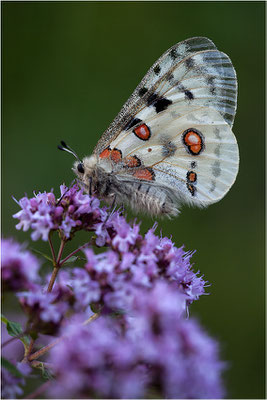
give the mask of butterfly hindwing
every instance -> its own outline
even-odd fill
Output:
[[[203,205],[215,202],[222,198],[231,187],[236,177],[239,162],[238,149],[235,137],[229,126],[218,112],[207,107],[201,108],[189,107],[181,115],[171,117],[164,113],[149,121],[149,128],[151,132],[151,137],[147,143],[142,142],[136,137],[130,139],[127,137],[118,144],[121,150],[121,162],[113,172],[119,177],[127,180],[129,176],[150,181],[152,176],[144,171],[148,170],[153,171],[153,179],[156,184],[170,187],[174,191],[177,198],[186,202]],[[133,158],[137,161],[129,168],[125,167],[129,158]]]

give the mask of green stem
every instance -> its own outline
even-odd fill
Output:
[[[54,267],[50,281],[48,287],[47,291],[48,293],[52,291],[53,287],[54,284],[58,273],[60,268],[60,260],[64,249],[65,243],[65,242],[62,238],[61,242],[60,247],[57,258],[55,262]]]
[[[86,243],[77,249],[72,252],[64,259],[60,262],[60,266],[61,266],[71,257],[87,246],[91,243],[89,242],[87,243]]]
[[[22,361],[22,363],[27,363],[29,358],[29,356],[33,348],[35,340],[33,339],[31,339],[29,346],[25,346],[24,357]]]
[[[43,355],[57,344],[64,338],[62,337],[60,337],[53,342],[46,346],[45,346],[41,349],[30,355],[28,359],[30,360],[28,361],[32,361],[42,356]]]
[[[56,262],[58,266],[60,264],[60,260],[62,255],[65,244],[65,240],[62,239],[61,242],[60,247],[57,258]]]
[[[83,325],[86,325],[98,318],[100,315],[100,313],[95,313],[95,314],[90,317],[90,318],[83,322]]]
[[[52,241],[52,235],[51,230],[48,237],[48,240],[50,247],[54,264],[56,264],[56,257]]]

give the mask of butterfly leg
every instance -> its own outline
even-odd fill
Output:
[[[89,195],[91,198],[92,194],[92,176],[90,176],[89,179]]]
[[[105,221],[104,224],[106,223],[113,212],[116,206],[115,207],[116,201],[116,194],[111,195],[113,196],[113,199],[111,204],[110,209],[107,216]]]
[[[67,188],[67,189],[61,196],[58,200],[56,204],[56,206],[58,206],[63,198],[72,186],[76,179],[74,179],[71,183]]]

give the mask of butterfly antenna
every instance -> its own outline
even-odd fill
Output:
[[[61,141],[61,145],[58,145],[58,149],[64,151],[68,152],[74,156],[77,160],[81,162],[80,158],[77,155],[74,150],[73,150],[63,141]]]

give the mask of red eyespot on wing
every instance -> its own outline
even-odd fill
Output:
[[[188,129],[184,132],[182,137],[183,143],[186,147],[189,152],[193,155],[199,155],[204,148],[204,139],[201,133],[195,129],[191,128],[189,129]]]
[[[149,139],[151,135],[151,133],[150,128],[145,124],[143,124],[133,130],[134,134],[140,139],[145,141]]]
[[[196,182],[197,178],[197,176],[195,172],[193,171],[188,171],[187,174],[187,181],[190,182]]]
[[[136,171],[133,175],[135,178],[144,180],[151,181],[155,180],[155,176],[154,172],[152,168],[146,168],[144,169],[140,169]]]
[[[111,150],[110,147],[108,147],[102,151],[99,156],[102,159],[106,159],[110,158],[112,161],[116,163],[122,160],[122,155],[121,151],[115,148],[116,149]]]
[[[122,154],[121,150],[115,148],[111,151],[110,158],[111,160],[116,163],[120,162],[122,159]]]
[[[141,163],[140,159],[136,156],[126,156],[124,160],[127,167],[132,168],[138,167],[142,164]]]
[[[108,158],[110,157],[111,151],[110,147],[108,147],[102,151],[99,156],[99,157],[103,159]]]

